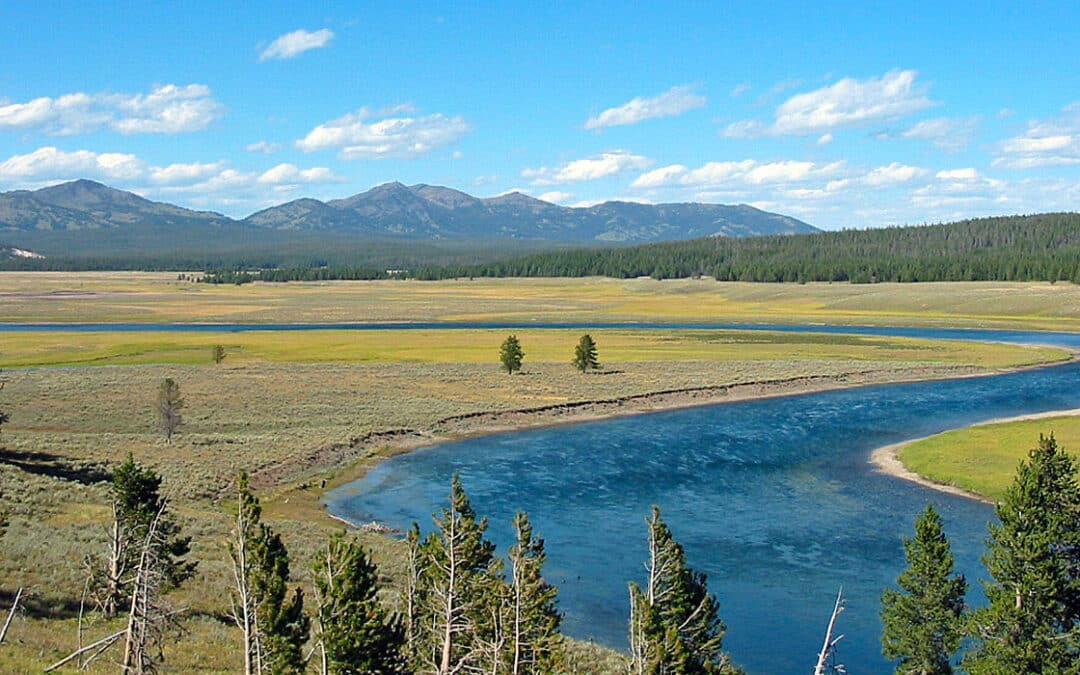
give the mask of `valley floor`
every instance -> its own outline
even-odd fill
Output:
[[[225,544],[231,525],[230,494],[237,471],[248,470],[265,505],[265,517],[290,546],[294,579],[304,585],[312,552],[341,524],[328,516],[319,501],[324,479],[326,490],[356,478],[386,456],[451,437],[674,407],[881,382],[984,374],[1068,358],[1063,350],[887,338],[706,331],[593,331],[605,370],[582,376],[568,365],[579,331],[517,331],[527,354],[523,372],[509,377],[497,367],[498,344],[508,331],[315,332],[238,334],[0,333],[0,366],[7,384],[0,394],[0,409],[12,416],[0,435],[0,511],[8,521],[0,543],[0,606],[6,606],[19,586],[30,593],[25,611],[16,618],[0,655],[0,671],[38,670],[69,652],[76,643],[76,614],[86,574],[83,558],[104,545],[109,513],[104,482],[109,468],[130,454],[159,472],[200,563],[198,577],[174,594],[174,605],[191,607],[184,632],[165,647],[165,671],[233,671],[237,665],[235,629],[224,619],[229,582]],[[0,321],[311,321],[464,319],[649,320],[695,319],[712,322],[747,318],[759,307],[812,308],[786,315],[793,321],[826,317],[820,303],[866,303],[858,312],[837,311],[838,322],[918,314],[913,307],[874,313],[878,300],[854,299],[863,289],[839,285],[808,288],[736,285],[742,300],[733,301],[714,282],[628,282],[581,280],[575,297],[573,281],[470,282],[424,285],[410,282],[264,285],[220,288],[177,282],[175,275],[0,275]],[[963,285],[929,291],[937,308],[924,320],[944,323],[950,307],[966,307],[960,325],[998,321],[1019,326],[1036,314],[1064,329],[1080,320],[1076,291],[1068,286],[1015,285],[1027,304],[1010,315],[975,300],[984,290]],[[185,402],[184,423],[168,445],[156,430],[152,406],[156,387],[167,376],[179,383]],[[389,581],[402,579],[401,543],[391,537],[360,533]],[[617,655],[580,643],[574,651],[582,672],[611,672],[619,667]],[[108,634],[109,627],[93,621],[83,629],[87,637]],[[225,362],[210,363],[210,346],[225,344]],[[720,309],[731,301],[741,314]]]

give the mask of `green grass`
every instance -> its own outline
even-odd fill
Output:
[[[210,363],[213,345],[224,345],[228,364],[273,363],[494,363],[502,340],[510,332],[517,334],[525,350],[527,362],[569,362],[581,331],[546,329],[517,330],[438,330],[378,330],[260,331],[235,333],[175,332],[0,332],[0,368],[59,366],[172,364],[191,365]],[[992,369],[1067,359],[1066,351],[1050,348],[1031,349],[1012,345],[973,343],[870,336],[737,331],[632,330],[591,330],[598,344],[600,361],[613,364],[644,361],[741,361],[791,359],[841,359],[976,365]]]
[[[854,285],[844,283],[784,284],[718,283],[708,279],[665,280],[639,279],[488,279],[437,281],[322,282],[212,286],[179,281],[173,273],[47,273],[1,272],[0,277],[0,321],[182,322],[187,321],[246,322],[451,321],[749,321],[791,323],[882,324],[1080,330],[1080,287],[1072,284],[981,282]]]
[[[1054,433],[1059,445],[1075,456],[1080,452],[1080,416],[1066,416],[974,426],[942,433],[910,444],[899,451],[899,458],[907,468],[934,481],[960,487],[996,500],[1001,499],[1014,477],[1019,462],[1027,457],[1028,451],[1037,445],[1040,434]]]

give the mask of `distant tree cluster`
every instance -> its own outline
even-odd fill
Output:
[[[578,343],[575,347],[574,354],[571,365],[582,373],[600,368],[596,343],[590,335],[586,334],[580,338]],[[525,355],[520,342],[516,335],[511,334],[504,341],[500,347],[499,357],[503,369],[509,374],[520,371]]]
[[[952,573],[954,560],[938,514],[930,507],[916,520],[915,537],[904,542],[908,567],[898,578],[899,590],[887,589],[882,597],[883,649],[886,656],[897,661],[896,673],[951,673],[953,658],[965,638],[970,642],[962,658],[963,669],[972,674],[1023,673],[1080,673],[1080,488],[1077,466],[1051,436],[1042,438],[1019,468],[1015,480],[996,509],[999,524],[992,524],[983,561],[992,579],[984,585],[989,604],[970,611],[964,605],[967,580]]]

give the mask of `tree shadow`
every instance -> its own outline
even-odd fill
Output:
[[[38,452],[19,452],[0,447],[0,464],[6,464],[30,473],[79,483],[85,485],[91,485],[112,480],[112,474],[105,466],[93,463],[74,463],[67,458],[48,453]]]
[[[66,619],[78,617],[80,608],[80,598],[43,596],[25,588],[19,604],[18,613],[33,618]],[[16,590],[0,589],[0,609],[5,617],[15,598]],[[88,615],[93,607],[92,603],[88,600],[85,610]]]

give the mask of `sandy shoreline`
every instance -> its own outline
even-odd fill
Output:
[[[900,461],[898,454],[904,447],[930,437],[925,436],[877,448],[872,452],[868,461],[881,473],[918,484],[944,493],[976,500],[988,504],[996,503],[984,495],[955,486],[934,481],[910,470]],[[986,426],[995,424],[1071,416],[1080,416],[1080,408],[1054,411],[1049,411],[1005,418],[997,418],[973,424],[966,428]]]

